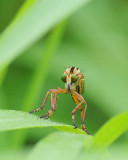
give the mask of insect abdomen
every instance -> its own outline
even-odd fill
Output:
[[[80,94],[84,93],[84,79],[80,79],[80,80],[77,86],[76,87],[76,92]]]
[[[84,93],[84,79],[82,79],[80,85],[81,83],[81,88],[80,86],[81,90],[81,93],[80,94]]]
[[[80,87],[79,84],[76,88],[76,92],[80,94],[81,94],[80,91]]]

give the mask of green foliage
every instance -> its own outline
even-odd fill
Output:
[[[59,132],[56,132],[52,134],[41,140],[35,147],[33,151],[30,155],[28,159],[30,160],[31,159],[33,160],[37,158],[37,156],[40,160],[43,158],[41,157],[48,159],[52,159],[54,154],[54,158],[57,160],[61,159],[60,158],[60,156],[62,160],[68,160],[75,159],[75,157],[77,157],[80,151],[82,146],[82,142],[84,141],[85,137],[80,135],[71,134]],[[43,156],[42,154],[42,149],[44,152]],[[50,150],[50,154],[49,152]]]
[[[63,131],[68,131],[74,133],[76,133],[87,134],[85,133],[81,130],[79,129],[75,130],[72,126],[66,125],[59,123],[52,122],[48,120],[41,119],[41,120],[36,116],[34,116],[30,114],[28,114],[24,112],[10,110],[8,111],[4,110],[2,111],[1,109],[0,114],[0,127],[1,125],[0,131],[14,130],[17,129],[31,128],[36,127],[47,127],[52,126],[57,128],[61,130],[62,130],[61,127],[62,129],[63,127]]]
[[[43,35],[44,35],[54,26],[62,19],[63,19],[68,16],[77,9],[84,4],[88,0],[76,0],[75,2],[72,0],[67,0],[63,1],[57,0],[51,1],[53,0],[27,0],[17,14],[15,18],[12,22],[6,29],[3,33],[0,38],[0,68],[4,67],[7,65],[23,51],[38,39]],[[57,10],[60,12],[55,12],[55,10]]]
[[[128,113],[122,114],[115,117],[110,120],[98,131],[94,137],[88,135],[83,132],[82,130],[78,129],[74,129],[74,127],[59,123],[52,122],[48,120],[41,120],[36,116],[31,115],[20,111],[16,111],[10,110],[11,111],[2,110],[4,111],[0,111],[0,127],[1,125],[0,131],[14,130],[17,129],[33,128],[38,127],[47,127],[51,126],[56,127],[56,128],[66,133],[56,132],[45,138],[40,141],[36,146],[34,150],[30,155],[29,159],[42,159],[42,150],[44,151],[43,158],[46,158],[51,159],[54,154],[54,158],[59,159],[62,155],[62,159],[73,159],[77,156],[78,156],[81,149],[83,147],[85,152],[88,150],[96,149],[101,151],[105,149],[110,145],[122,134],[127,130],[128,130]],[[72,133],[67,133],[65,132],[70,132]],[[50,153],[49,155],[49,151],[50,149]],[[90,156],[92,155],[88,155],[86,156]],[[114,126],[113,128],[111,127]]]
[[[0,28],[0,111],[0,159],[12,160],[19,159],[67,159],[77,159],[81,160],[85,159],[102,159],[106,160],[111,159],[127,159],[128,155],[127,151],[128,145],[128,101],[127,97],[128,93],[128,86],[127,82],[128,78],[128,62],[127,64],[128,57],[127,50],[128,34],[127,30],[128,26],[127,20],[128,12],[128,1],[115,0],[92,0],[37,0],[0,0],[0,17],[1,21]],[[64,83],[60,80],[64,70],[70,66],[75,66],[79,68],[84,75],[85,81],[85,92],[83,96],[87,102],[88,106],[85,119],[85,124],[87,129],[93,135],[89,136],[80,129],[80,113],[78,110],[75,117],[78,129],[74,129],[72,125],[71,113],[76,105],[72,100],[70,95],[59,94],[57,101],[57,108],[50,120],[39,119],[38,117],[46,113],[51,108],[50,99],[49,97],[44,109],[34,115],[27,114],[30,110],[40,107],[48,90],[53,88],[59,87],[64,88]]]
[[[96,134],[94,138],[93,147],[97,148],[97,147],[102,149],[106,148],[114,142],[112,141],[114,141],[122,134],[126,131],[128,130],[128,112],[127,112],[123,114],[121,114],[113,118],[102,127]]]

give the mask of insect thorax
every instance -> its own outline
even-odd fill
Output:
[[[82,73],[79,71],[81,70],[76,67],[68,67],[65,71],[65,72],[68,76],[70,78],[66,79],[71,82],[70,86],[70,90],[74,90],[78,93],[81,94],[84,92],[84,77]],[[78,79],[76,83],[72,83],[71,79],[71,75],[74,74],[78,77]],[[65,83],[65,88],[67,88],[67,83]]]
[[[78,93],[80,94],[84,93],[84,78],[83,74],[80,73],[76,76],[78,76],[78,81],[75,83],[71,83],[70,88],[70,90],[74,90]],[[67,83],[65,83],[65,88],[67,88]]]

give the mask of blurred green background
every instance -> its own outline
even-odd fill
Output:
[[[64,84],[61,80],[61,76],[66,68],[70,66],[75,66],[80,68],[85,78],[85,92],[83,96],[87,102],[88,106],[85,121],[87,129],[93,134],[111,117],[120,113],[126,112],[128,109],[128,33],[128,1],[124,0],[93,0],[86,4],[81,6],[74,10],[72,14],[67,14],[54,23],[43,35],[40,30],[40,35],[35,36],[30,44],[22,47],[20,51],[15,51],[15,53],[21,53],[13,58],[10,57],[4,53],[5,59],[8,57],[8,63],[1,65],[0,78],[0,105],[1,109],[18,110],[28,112],[35,108],[40,107],[48,90],[58,87],[64,88]],[[21,131],[12,131],[0,133],[0,149],[1,155],[7,159],[25,158],[36,143],[43,137],[45,137],[52,132],[57,130],[49,126],[48,128],[32,129],[25,129]],[[9,33],[5,30],[14,18],[21,7],[26,1],[22,0],[0,0],[0,32],[4,34],[4,32]],[[52,121],[59,122],[72,125],[71,113],[75,106],[70,95],[59,94],[58,96],[57,109],[51,118]],[[117,140],[110,148],[110,150],[115,146],[122,146],[122,150],[126,150],[128,146],[128,132],[127,132]],[[50,99],[48,99],[46,106],[44,110],[35,114],[39,116],[44,114],[50,107]],[[80,128],[80,115],[79,111],[76,115],[76,122]],[[28,29],[28,34],[26,37],[22,37],[21,42],[28,36],[31,42],[31,33]],[[28,22],[22,26],[21,36],[25,28],[24,26],[29,24],[29,19]],[[0,50],[0,59],[2,60],[3,56],[2,50]],[[6,47],[10,51],[11,49],[8,43]],[[17,47],[20,41],[14,42]],[[6,150],[10,153],[5,156]],[[60,10],[55,10],[58,15]],[[25,11],[24,16],[28,13]],[[52,19],[52,14],[49,15]],[[43,24],[43,17],[41,20]],[[33,28],[34,33],[36,29]],[[33,21],[34,26],[35,21]]]

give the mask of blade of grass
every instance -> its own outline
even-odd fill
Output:
[[[110,145],[119,137],[127,130],[128,130],[128,112],[118,115],[111,119],[102,127],[101,128],[96,134],[94,137],[94,140],[92,145],[91,148],[98,148],[100,150],[106,149]]]
[[[80,152],[77,158],[76,158],[77,160],[79,156],[79,160],[81,160],[85,158],[83,157],[88,157],[90,159],[96,159],[98,160],[99,158],[104,159],[113,159],[112,155],[106,150],[113,142],[127,130],[128,130],[128,112],[116,116],[112,118],[97,132],[95,136],[91,136],[87,138],[84,142]]]
[[[0,69],[0,87],[1,87],[5,78],[8,68],[8,67],[7,65],[4,69],[3,67],[1,71]]]
[[[50,66],[51,63],[54,56],[56,50],[60,42],[65,29],[66,21],[64,21],[57,25],[57,26],[51,33],[48,38],[47,43],[46,41],[46,46],[41,57],[38,65],[36,69],[34,74],[27,91],[26,94],[26,96],[23,102],[22,106],[22,110],[29,112],[31,106],[33,106],[36,102],[39,96],[40,92],[40,87],[41,89],[43,85],[44,87],[45,82]],[[18,131],[20,132],[16,134],[18,135],[14,135],[13,139],[12,137],[13,145],[10,147],[16,148],[21,146],[24,142],[27,134],[22,132],[23,131]]]
[[[4,109],[6,105],[7,106],[6,102],[5,93],[4,91],[3,93],[3,85],[2,87],[5,78],[8,70],[8,66],[7,66],[1,70],[0,73],[0,106],[4,107],[1,109]],[[7,139],[7,135],[3,133],[3,134],[0,135],[0,141],[2,145],[3,146],[0,146],[0,148],[2,148],[3,150],[4,146],[3,144],[7,144],[6,142],[9,141]],[[7,149],[7,145],[6,146]]]
[[[89,1],[90,0],[64,0],[66,1],[54,0],[27,0],[23,6],[21,8],[12,22],[1,35],[0,40],[0,70],[7,65],[12,61],[26,49],[33,43],[41,37],[45,35],[51,28],[55,26],[58,22],[72,14],[75,11]]]
[[[40,90],[41,86],[44,86],[48,72],[51,66],[53,58],[54,58],[56,51],[61,41],[65,28],[67,21],[65,20],[60,23],[54,29],[50,34],[47,40],[45,48],[40,58],[40,60],[37,67],[36,66],[35,72],[33,76],[33,78],[29,85],[27,93],[22,106],[22,110],[25,111],[29,111],[33,105],[37,100],[40,94]]]
[[[19,111],[9,110],[0,110],[0,130],[1,132],[4,131],[20,129],[30,128],[41,127],[47,127],[51,126],[56,127],[61,130],[62,126],[63,127],[65,132],[69,132],[79,134],[85,134],[85,135],[87,134],[80,129],[74,129],[74,127],[72,126],[59,123],[53,122],[49,120],[39,119],[39,117],[23,112]]]

